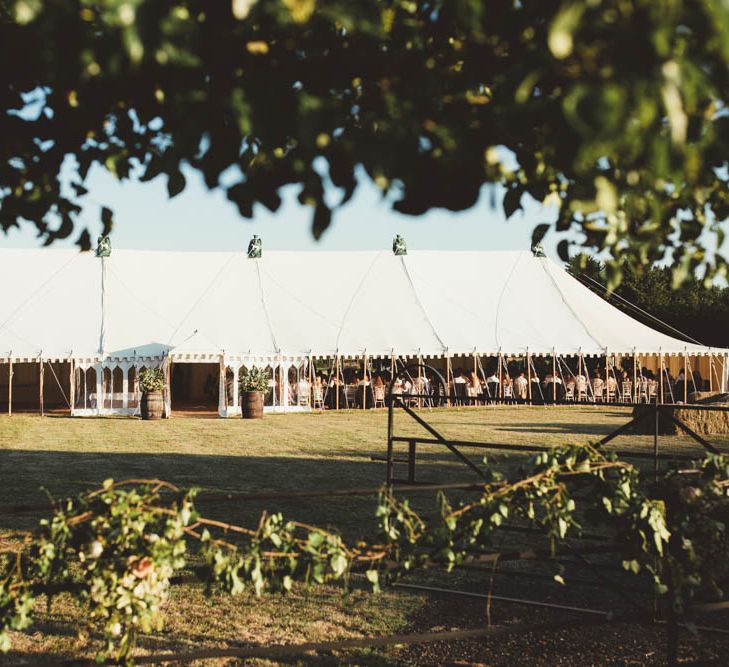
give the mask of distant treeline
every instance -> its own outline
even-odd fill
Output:
[[[729,287],[705,287],[702,280],[695,277],[687,279],[682,286],[674,290],[672,284],[672,271],[670,267],[654,267],[644,270],[640,276],[628,269],[623,269],[623,281],[613,294],[608,295],[606,290],[607,278],[605,266],[591,258],[582,259],[576,256],[567,265],[567,269],[584,284],[630,316],[662,332],[685,340],[694,339],[702,344],[714,347],[729,347]],[[681,336],[668,327],[660,325],[657,319],[685,334]]]

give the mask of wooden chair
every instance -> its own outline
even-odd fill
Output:
[[[565,401],[574,402],[575,398],[575,385],[565,385]]]
[[[606,402],[615,402],[617,398],[618,394],[618,389],[617,382],[613,380],[613,382],[608,381],[605,386],[606,392]]]
[[[658,382],[655,380],[648,380],[647,383],[647,402],[652,402],[656,399],[657,395],[658,387]]]
[[[604,399],[604,381],[600,378],[595,378],[592,383],[593,395],[595,402],[602,402]]]
[[[314,385],[313,390],[313,398],[312,403],[315,410],[317,407],[321,410],[325,409],[324,408],[324,395],[323,388],[320,386]]]
[[[307,381],[299,381],[296,388],[297,400],[297,405],[306,407],[310,406],[311,398],[311,394],[309,384]]]
[[[375,385],[373,389],[374,389],[374,408],[385,407],[385,385],[379,386]]]
[[[633,402],[632,391],[632,381],[622,381],[622,390],[621,401],[624,403],[629,403]]]
[[[585,402],[588,400],[587,383],[586,379],[582,376],[578,376],[577,381],[577,400],[581,402]]]

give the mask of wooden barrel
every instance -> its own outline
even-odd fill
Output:
[[[156,392],[143,393],[140,402],[140,410],[142,418],[146,420],[162,419],[164,410],[163,392],[158,391]]]
[[[248,391],[246,392],[242,392],[241,397],[242,417],[245,419],[259,419],[263,417],[263,392],[255,391]]]

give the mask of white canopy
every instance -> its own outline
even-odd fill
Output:
[[[0,359],[69,358],[92,360],[171,356],[176,359],[211,360],[222,354],[232,358],[298,358],[308,356],[380,356],[525,354],[595,355],[610,354],[710,354],[711,349],[664,335],[632,319],[589,290],[550,259],[534,257],[530,252],[494,251],[413,251],[401,258],[389,252],[268,252],[260,259],[249,259],[244,252],[173,252],[114,250],[106,260],[72,250],[28,250],[0,249]]]

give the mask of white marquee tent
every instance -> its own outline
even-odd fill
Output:
[[[667,336],[636,321],[600,298],[550,259],[513,251],[412,251],[404,257],[388,252],[265,252],[261,259],[249,259],[245,252],[174,252],[115,250],[105,259],[72,250],[32,250],[4,249],[0,251],[0,362],[69,361],[76,368],[98,367],[99,385],[104,368],[122,367],[126,386],[128,369],[167,361],[219,363],[236,371],[241,365],[288,366],[313,358],[398,357],[432,358],[485,355],[709,355],[725,358],[728,350],[715,350]],[[92,413],[106,411],[99,405]]]

